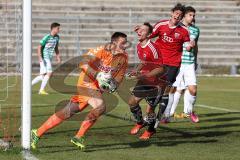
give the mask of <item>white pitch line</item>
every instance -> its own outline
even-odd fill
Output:
[[[197,107],[210,109],[214,110],[218,110],[228,112],[240,112],[240,110],[236,110],[219,107],[217,107],[201,104],[196,104],[195,106]],[[2,106],[12,105],[10,106],[15,105],[19,105],[17,106],[21,107],[21,104],[0,104],[0,112],[2,108],[3,109],[5,108]],[[57,104],[32,104],[32,106],[44,106],[55,105]]]
[[[211,106],[200,104],[196,104],[198,105],[194,105],[198,107],[205,108],[214,110],[218,110],[228,112],[240,112],[240,110],[236,110],[224,108]]]
[[[55,104],[32,104],[32,106],[44,106],[53,105],[57,105]],[[17,106],[21,106],[21,104],[0,104],[0,105],[5,106],[12,106],[16,105]]]
[[[236,93],[240,92],[240,90],[238,89],[213,89],[215,90],[211,89],[201,89],[201,88],[197,91],[208,91],[212,92],[210,91],[214,92],[218,92],[216,91],[221,92],[238,92]]]

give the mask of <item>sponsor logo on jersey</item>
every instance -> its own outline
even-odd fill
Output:
[[[120,64],[119,62],[116,67],[106,66],[101,63],[103,62],[100,62],[99,66],[98,64],[98,68],[99,70],[107,73],[107,72],[111,72],[112,74],[116,73],[119,69],[120,71],[120,69],[122,66],[121,62]]]
[[[162,41],[163,39],[164,42],[168,42],[172,43],[173,41],[174,40],[170,37],[166,35],[168,34],[164,33]]]

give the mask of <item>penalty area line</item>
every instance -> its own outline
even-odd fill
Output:
[[[214,110],[216,110],[228,112],[239,112],[240,114],[240,110],[229,109],[225,108],[212,106],[201,104],[196,104],[198,105],[194,105],[197,107],[209,109]]]

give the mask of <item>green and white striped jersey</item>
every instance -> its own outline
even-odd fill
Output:
[[[185,64],[191,64],[195,63],[196,54],[195,51],[196,53],[196,48],[193,48],[189,51],[186,50],[187,43],[185,43],[184,42],[183,47],[182,62],[180,63]],[[195,40],[196,44],[197,44],[200,33],[200,31],[198,27],[194,25],[192,25],[188,27],[189,34],[190,36],[190,40],[192,40],[190,41]]]
[[[52,36],[51,34],[47,34],[47,35],[43,37],[44,38],[40,41],[40,45],[44,48],[42,48],[42,55],[43,59],[47,59],[52,60],[53,55],[55,51],[55,49],[59,42],[59,38],[60,39],[58,35]]]

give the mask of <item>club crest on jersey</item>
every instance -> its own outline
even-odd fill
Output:
[[[178,33],[176,33],[174,34],[175,38],[179,38],[180,34]]]

